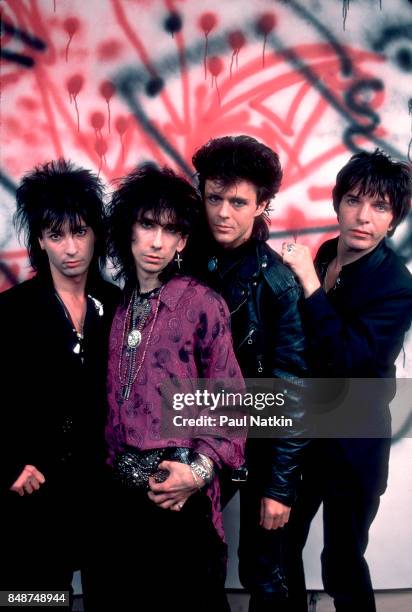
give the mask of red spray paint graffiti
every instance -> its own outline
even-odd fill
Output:
[[[257,24],[258,31],[263,35],[264,39],[262,54],[262,66],[265,67],[265,53],[267,41],[267,37],[271,34],[275,26],[276,22],[274,15],[270,13],[265,13],[258,19]]]
[[[272,229],[278,232],[330,225],[333,220],[330,210],[320,208],[328,200],[333,177],[328,168],[335,160],[349,153],[342,136],[343,129],[353,122],[366,128],[371,118],[354,110],[346,93],[361,80],[375,79],[387,57],[360,47],[341,46],[352,68],[350,75],[341,74],[341,57],[332,43],[313,35],[305,42],[277,48],[273,41],[287,31],[288,8],[248,15],[237,21],[235,30],[222,12],[204,12],[187,2],[123,2],[119,0],[104,0],[111,27],[98,33],[94,27],[92,3],[78,4],[77,12],[64,1],[58,3],[55,16],[52,4],[9,0],[3,11],[5,20],[16,28],[42,39],[47,47],[41,52],[22,40],[18,50],[32,58],[34,65],[29,70],[12,59],[3,58],[2,140],[4,144],[1,163],[3,171],[17,182],[22,174],[35,164],[57,156],[71,157],[99,172],[106,181],[121,176],[139,161],[152,159],[161,164],[174,164],[166,144],[190,167],[192,152],[210,138],[228,134],[248,133],[279,151],[284,171],[281,195],[282,214],[273,216]],[[377,113],[384,107],[385,88],[366,91],[356,91],[353,96],[359,107],[366,103],[371,112]],[[358,144],[366,143],[369,137],[382,138],[391,133],[391,125],[382,123],[355,138]],[[164,35],[168,46],[157,45],[160,23],[169,23]],[[3,49],[13,48],[15,35],[5,32],[2,38]],[[200,48],[198,36],[190,38],[190,28],[205,35],[205,46]],[[325,139],[321,135],[332,125],[335,136]],[[209,71],[213,86],[203,82]],[[125,88],[118,90],[119,75]],[[137,100],[139,112],[130,104]],[[26,151],[23,158],[20,153],[22,145]]]
[[[77,118],[77,128],[80,132],[80,121],[79,110],[77,102],[77,97],[83,86],[84,82],[84,78],[80,74],[76,74],[71,77],[67,82],[67,89],[69,93],[70,98],[70,102],[74,102]]]
[[[100,86],[99,90],[101,94],[106,101],[108,114],[108,130],[110,135],[111,129],[111,118],[110,105],[110,101],[115,91],[115,88],[112,82],[108,81],[104,81]]]
[[[212,13],[205,13],[200,17],[199,21],[199,25],[200,29],[204,32],[205,38],[204,61],[204,69],[205,79],[207,76],[207,67],[208,45],[208,37],[210,33],[216,26],[218,21],[216,16]]]
[[[69,47],[73,37],[79,28],[80,23],[78,19],[74,17],[73,17],[66,19],[63,24],[63,26],[69,37],[68,40],[66,48],[65,59],[66,57],[66,62],[68,61]]]
[[[230,65],[230,76],[232,76],[232,72],[233,64],[234,60],[236,60],[236,68],[238,68],[238,61],[239,55],[241,48],[245,45],[246,41],[244,34],[240,31],[232,31],[228,36],[228,41],[230,45],[233,50]]]

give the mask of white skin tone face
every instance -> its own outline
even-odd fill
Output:
[[[214,238],[219,245],[226,249],[232,249],[238,247],[249,239],[252,233],[255,218],[263,213],[267,204],[266,200],[257,206],[256,197],[256,188],[250,181],[240,180],[234,184],[224,188],[219,182],[207,179],[205,183],[204,196],[206,215],[210,229]]]
[[[174,223],[167,215],[163,214],[160,220],[160,225],[153,220],[153,215],[149,210],[140,221],[135,223],[132,229],[132,233],[131,248],[135,263],[137,275],[141,291],[145,292],[160,286],[159,275],[174,258],[176,254],[181,252],[185,247],[187,239],[178,232]]]
[[[343,255],[353,252],[363,255],[373,250],[385,237],[388,231],[392,229],[393,216],[392,207],[388,197],[383,198],[378,195],[374,196],[364,195],[358,194],[356,189],[343,195],[339,208],[338,217],[340,231],[338,251]]]
[[[393,227],[393,211],[389,198],[376,195],[360,194],[356,187],[342,197],[339,208],[338,217],[340,232],[338,242],[337,257],[329,264],[328,272],[333,284],[337,277],[343,265],[353,262],[375,249]],[[320,286],[308,247],[303,245],[283,243],[282,248],[283,261],[288,264],[297,276],[302,285],[306,297],[310,297]]]
[[[72,279],[78,282],[86,281],[88,270],[94,254],[95,239],[95,235],[92,229],[84,223],[83,219],[79,219],[79,226],[73,231],[71,231],[69,221],[65,221],[59,231],[55,231],[51,229],[43,229],[42,235],[39,239],[40,246],[46,253],[48,257],[52,277],[56,288],[61,284],[65,284],[68,279]]]

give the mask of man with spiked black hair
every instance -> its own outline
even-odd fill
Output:
[[[40,166],[24,176],[16,194],[17,204],[15,224],[19,234],[23,233],[35,276],[0,295],[1,345],[3,367],[0,492],[3,512],[2,564],[0,580],[2,590],[51,591],[70,591],[73,571],[89,561],[92,545],[89,539],[93,522],[95,493],[101,486],[104,468],[105,377],[109,328],[118,298],[118,289],[102,279],[100,268],[105,256],[105,220],[102,183],[92,172],[61,159]]]

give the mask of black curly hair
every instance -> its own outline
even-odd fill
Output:
[[[241,180],[245,180],[253,184],[256,190],[256,197],[257,205],[267,202],[264,212],[255,219],[252,236],[260,240],[267,240],[269,236],[268,224],[270,200],[274,198],[280,187],[282,176],[282,171],[278,155],[266,145],[247,135],[227,136],[211,140],[195,152],[192,162],[197,174],[200,192],[204,196],[205,183],[208,179],[220,183],[223,188],[229,187]]]
[[[109,255],[113,262],[116,272],[116,279],[123,279],[128,286],[134,286],[136,282],[136,269],[131,247],[132,230],[135,223],[143,219],[146,213],[150,212],[155,222],[160,224],[161,219],[165,214],[174,225],[177,231],[184,237],[188,236],[194,225],[200,209],[201,204],[200,199],[194,187],[186,179],[176,174],[171,168],[158,168],[154,163],[147,163],[137,167],[125,177],[121,179],[118,189],[113,193],[108,212],[109,228]],[[174,273],[172,261],[162,273],[160,277],[163,281]]]

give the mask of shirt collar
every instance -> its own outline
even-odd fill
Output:
[[[341,274],[345,276],[363,274],[370,271],[380,265],[389,250],[384,238],[375,248],[358,259],[342,266]],[[316,259],[316,266],[319,271],[322,278],[324,277],[328,265],[336,256],[339,236],[326,242],[323,247],[319,255]]]

